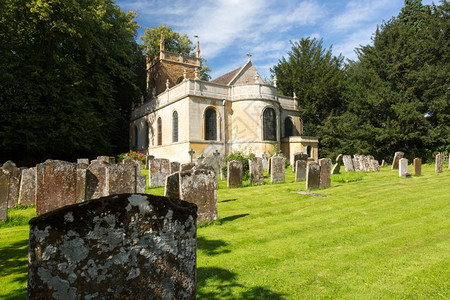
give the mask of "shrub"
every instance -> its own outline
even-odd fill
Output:
[[[241,161],[243,166],[243,170],[242,179],[244,180],[248,180],[250,176],[249,171],[249,159],[254,158],[255,154],[251,152],[248,153],[248,154],[238,151],[230,153],[226,158],[225,156],[225,164],[222,168],[223,173],[226,177],[227,173],[227,165],[228,161],[237,160]]]
[[[137,160],[141,161],[144,166],[146,165],[146,155],[142,153],[139,153],[139,151],[130,151],[127,153],[122,153],[117,156],[117,158],[118,162],[122,162],[124,158],[128,157]]]

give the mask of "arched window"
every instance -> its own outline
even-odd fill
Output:
[[[145,124],[145,148],[148,148],[149,146],[149,124],[147,121]]]
[[[179,77],[176,82],[176,84],[178,84],[182,82],[183,82],[184,78],[183,76],[181,77]]]
[[[269,107],[264,110],[263,117],[263,140],[270,141],[276,141],[276,117],[274,109]]]
[[[307,149],[307,153],[308,157],[311,157],[311,146],[307,146],[307,147],[306,151]]]
[[[138,146],[138,130],[137,126],[134,126],[134,148],[137,148]]]
[[[178,142],[178,115],[177,111],[175,111],[173,112],[172,127],[172,142]]]
[[[284,123],[285,127],[285,132],[284,136],[286,137],[293,136],[293,131],[294,125],[291,119],[292,118],[288,118],[290,117],[286,118]]]
[[[207,108],[205,112],[205,127],[204,125],[205,131],[205,140],[217,140],[217,115],[215,109],[211,108]]]
[[[158,118],[157,122],[158,132],[157,145],[162,145],[162,122],[161,118]]]

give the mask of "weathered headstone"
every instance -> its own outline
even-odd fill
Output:
[[[191,163],[184,163],[186,164],[181,164],[180,169],[180,171],[184,171],[191,170],[195,167],[195,164]]]
[[[217,151],[216,154],[212,156],[205,157],[202,162],[202,165],[213,169],[216,174],[216,183],[218,187],[218,180],[220,172],[220,167],[221,167],[219,159],[220,155]]]
[[[28,280],[28,299],[196,299],[196,205],[182,201],[151,195],[124,194],[110,196],[63,208],[30,220]]]
[[[108,156],[98,156],[96,160],[100,163],[109,164],[110,164],[110,157]]]
[[[137,167],[131,165],[123,164],[115,164],[109,166],[107,170],[108,174],[107,176],[108,180],[108,195],[120,194],[127,193],[136,193],[136,173]]]
[[[361,169],[366,172],[372,171],[371,170],[370,162],[368,156],[364,155],[361,155],[360,158]]]
[[[76,203],[78,203],[82,202],[86,200],[86,180],[88,169],[87,171],[88,166],[86,164],[82,163],[77,163],[76,176]]]
[[[19,195],[19,199],[18,201],[21,206],[28,206],[33,205],[35,204],[36,184],[36,167],[32,167],[34,168],[23,169],[21,172],[21,178]]]
[[[321,158],[323,159],[319,159],[320,173],[320,181],[319,186],[320,188],[325,187],[329,187],[331,184],[331,170],[332,160],[329,158]]]
[[[302,181],[306,180],[306,175],[307,161],[301,160],[297,160],[295,170],[295,181]]]
[[[340,168],[343,163],[342,160],[343,162],[343,154],[339,154],[336,159],[336,163],[333,166],[331,172],[331,174],[339,174],[340,172]]]
[[[271,158],[271,172],[270,176],[271,180],[271,183],[282,182],[286,181],[285,180],[285,158],[281,156],[276,155]]]
[[[122,162],[123,164],[127,164],[138,168],[138,170],[141,170],[143,167],[143,165],[141,161],[139,160],[128,157],[125,157]]]
[[[21,172],[14,162],[7,160],[9,161],[5,162],[1,168],[7,171],[9,171],[10,175],[9,180],[9,189],[8,204],[8,208],[14,207],[18,202],[20,186],[20,178]]]
[[[398,166],[399,172],[399,176],[402,177],[406,177],[408,172],[408,160],[405,158],[401,158],[399,161]]]
[[[306,161],[306,163],[308,159],[308,155],[305,153],[300,152],[296,152],[295,154],[294,152],[293,158],[294,156],[294,160],[292,166],[292,171],[294,171],[295,173],[295,169],[296,161],[301,160]]]
[[[393,160],[391,169],[398,169],[399,167],[399,161],[402,157],[403,159],[404,153],[402,152],[395,152]]]
[[[419,158],[415,158],[413,162],[413,166],[414,166],[413,170],[413,174],[416,175],[421,175],[421,164],[422,166],[421,159]]]
[[[441,154],[437,154],[435,158],[435,173],[439,173],[443,172],[443,155]]]
[[[74,204],[77,202],[77,171],[76,163],[72,163],[58,160],[48,160],[36,166],[36,215],[39,215],[67,205]]]
[[[360,162],[359,155],[354,155],[354,158],[352,159],[353,163],[354,171],[358,172],[361,171],[361,166]]]
[[[388,164],[383,158],[381,166],[384,167],[388,165]]]
[[[146,160],[146,169],[149,170],[149,162],[155,158],[155,156],[151,155],[147,155]]]
[[[344,167],[346,172],[351,172],[355,171],[354,168],[352,159],[350,155],[343,155],[343,161]]]
[[[227,185],[229,188],[233,188],[242,186],[242,177],[243,169],[242,162],[238,160],[232,160],[234,161],[229,161],[227,164]]]
[[[380,170],[379,162],[378,161],[374,159],[373,161],[372,159],[372,163],[371,161],[373,167],[373,171],[375,171],[379,172]]]
[[[179,162],[175,161],[171,161],[170,164],[170,174],[177,172],[179,172],[181,169],[181,164]]]
[[[81,159],[77,159],[77,164],[84,164],[89,165],[89,159],[87,158],[79,158]]]
[[[263,185],[264,183],[264,175],[263,171],[262,158],[256,157],[255,158],[249,159],[249,164],[250,180],[252,185]]]
[[[136,193],[146,194],[146,176],[144,176],[140,174],[140,170],[136,170]]]
[[[197,170],[181,171],[180,174],[180,197],[182,200],[196,204],[198,208],[198,222],[211,221],[215,221],[217,218],[217,196],[216,187],[215,172],[210,170],[195,169]]]
[[[320,184],[320,166],[318,162],[312,162],[307,165],[306,178],[306,189],[312,189],[319,188]]]
[[[149,161],[149,187],[153,188],[154,187],[160,187],[165,185],[165,181],[166,177],[170,174],[170,163],[168,159],[158,159],[154,159]]]
[[[86,171],[86,184],[85,199],[87,200],[94,199],[107,196],[109,195],[109,189],[108,182],[109,182],[107,170],[109,166],[109,163],[106,163],[105,160],[100,160],[96,159],[98,160],[93,160],[89,166]]]
[[[271,161],[272,157],[271,156],[268,160],[268,169],[267,170],[269,175],[271,172]]]
[[[262,160],[263,170],[267,170],[268,168],[268,155],[264,152],[262,155]]]
[[[8,205],[9,185],[9,180],[10,172],[2,169],[0,167],[0,221],[5,221],[7,218]]]
[[[167,197],[174,199],[180,199],[180,171],[172,173],[166,177],[165,187],[164,196]]]

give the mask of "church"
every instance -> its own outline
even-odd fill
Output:
[[[194,158],[210,156],[217,151],[223,155],[228,155],[232,152],[239,151],[247,153],[251,152],[261,157],[264,152],[270,156],[280,150],[292,162],[294,153],[299,152],[307,153],[310,160],[318,160],[318,139],[314,137],[302,136],[302,121],[298,107],[299,103],[295,97],[278,96],[276,81],[271,85],[265,83],[252,63],[250,53],[242,66],[212,81],[204,81],[199,79],[199,70],[201,66],[199,42],[197,42],[196,56],[186,56],[169,52],[164,50],[164,40],[161,36],[160,53],[151,60],[147,55],[147,99],[132,110],[130,125],[130,149],[160,158],[165,158],[182,163],[190,162],[192,150]]]

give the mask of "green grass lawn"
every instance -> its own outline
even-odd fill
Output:
[[[219,182],[218,199],[219,218],[214,224],[200,225],[198,229],[197,286],[197,298],[202,299],[293,299],[306,298],[385,299],[450,299],[450,171],[445,168],[444,173],[434,174],[434,165],[423,165],[422,170],[423,175],[410,178],[400,178],[396,169],[384,168],[379,172],[332,175],[332,187],[313,191],[329,197],[315,197],[291,192],[305,189],[305,182],[293,183],[293,173],[288,169],[285,183],[269,184],[267,177],[266,186],[251,187],[247,181],[242,188],[228,189],[224,181]],[[33,215],[33,209],[16,209],[11,212],[9,222],[0,226],[0,299],[24,299],[26,295],[27,251],[28,227],[25,222]],[[163,188],[147,189],[152,194],[163,195]]]

